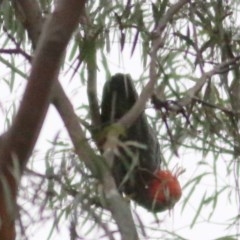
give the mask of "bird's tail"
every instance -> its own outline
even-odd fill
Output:
[[[114,122],[121,118],[127,111],[129,111],[136,101],[138,97],[134,86],[130,76],[121,74],[116,74],[108,81],[106,83],[104,87],[101,107],[102,111],[101,118],[102,116],[102,122],[105,124],[109,124]]]

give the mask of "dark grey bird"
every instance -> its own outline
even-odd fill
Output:
[[[162,180],[158,178],[157,173],[161,171],[161,165],[162,159],[160,151],[160,146],[156,134],[148,122],[145,112],[142,112],[135,122],[126,131],[123,135],[120,140],[124,143],[126,147],[120,147],[119,150],[120,154],[115,156],[112,171],[115,180],[120,192],[123,192],[137,203],[152,211],[162,211],[169,207],[170,203],[166,201],[166,204],[154,197],[153,191],[157,191],[156,187],[153,183],[159,182],[159,186],[162,184]],[[137,100],[138,96],[132,80],[130,76],[119,73],[111,77],[111,79],[106,82],[104,86],[101,107],[101,119],[103,126],[107,126],[118,121],[119,119],[129,111]],[[159,191],[163,191],[162,186]],[[154,189],[150,188],[154,185]],[[127,143],[136,143],[134,144],[129,144]]]

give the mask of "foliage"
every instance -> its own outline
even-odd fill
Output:
[[[146,106],[149,119],[157,133],[166,162],[163,167],[173,168],[177,161],[187,171],[180,178],[184,184],[183,188],[184,196],[180,204],[175,207],[189,218],[184,225],[189,232],[203,222],[218,225],[223,229],[229,229],[233,226],[228,236],[214,236],[220,239],[236,239],[239,234],[239,204],[240,200],[239,183],[240,134],[239,129],[240,114],[239,49],[240,40],[237,20],[239,4],[237,0],[225,1],[220,0],[190,1],[174,14],[163,27],[159,48],[153,53],[154,41],[159,37],[158,27],[174,3],[181,1],[145,1],[141,0],[119,1],[104,1],[87,1],[86,12],[67,49],[59,78],[72,103],[87,136],[87,140],[97,153],[97,147],[91,135],[97,122],[96,110],[99,104],[94,100],[102,98],[100,88],[105,83],[101,80],[107,78],[117,69],[133,74],[139,93],[153,76],[151,68],[153,61],[156,68],[155,98]],[[109,213],[102,208],[106,202],[101,186],[94,175],[86,167],[75,154],[71,143],[65,130],[53,127],[53,131],[44,133],[49,141],[43,149],[38,145],[28,164],[21,186],[18,202],[20,216],[18,220],[19,235],[28,238],[34,226],[39,226],[48,220],[52,220],[52,229],[49,233],[49,240],[63,223],[67,225],[71,239],[86,239],[97,234],[103,238],[115,239],[118,228]],[[2,130],[6,130],[11,123],[17,107],[15,102],[22,93],[34,53],[32,49],[32,40],[24,25],[24,13],[17,1],[2,0],[0,4],[0,24],[1,30],[0,65],[3,70],[0,75],[1,81],[1,89],[7,93],[1,103]],[[140,235],[142,239],[185,239],[183,231],[172,231],[163,224],[165,215],[148,215],[154,223],[148,224],[141,215],[143,210],[133,206],[133,211]],[[224,204],[235,205],[235,214],[229,219],[216,219]],[[54,1],[41,0],[39,5],[44,20],[52,12]],[[90,92],[97,77],[98,93]],[[33,205],[36,210],[37,218],[30,212]],[[193,210],[189,216],[189,203],[194,204]],[[115,68],[118,63],[121,68]],[[194,174],[189,175],[187,170]]]

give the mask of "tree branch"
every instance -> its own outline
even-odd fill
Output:
[[[180,101],[181,106],[186,106],[191,103],[193,98],[197,96],[198,93],[202,88],[207,81],[213,76],[227,70],[228,71],[231,65],[232,66],[238,64],[239,60],[240,60],[240,56],[236,56],[235,58],[227,60],[217,65],[207,72],[204,72],[195,85],[186,91],[184,95],[187,96]]]
[[[76,151],[80,159],[84,161],[86,165],[92,172],[94,175],[98,172],[92,160],[93,154],[96,157],[90,146],[86,143],[86,137],[79,123],[78,117],[75,114],[71,103],[67,97],[60,84],[59,81],[56,81],[52,90],[51,99],[52,102],[55,106],[65,124]],[[37,19],[41,14],[41,10],[39,5],[37,1],[31,0],[18,0],[18,7],[22,9],[22,11],[25,15],[24,21],[23,23],[29,35],[32,42],[33,48],[37,45],[39,35],[38,34],[41,30],[43,22],[43,19]],[[36,15],[31,14],[34,11]]]
[[[74,112],[73,106],[67,97],[59,82],[55,84],[52,93],[52,102],[56,108],[62,119],[67,129],[69,135],[74,146],[76,152],[78,156],[86,165],[90,170],[92,174],[99,177],[100,171],[100,165],[98,157],[93,150],[87,141],[85,134],[79,123],[79,120],[77,116]]]
[[[157,67],[158,58],[157,53],[160,47],[164,46],[164,40],[163,33],[165,29],[167,24],[173,17],[185,4],[189,2],[189,0],[181,0],[175,4],[170,7],[160,20],[156,28],[153,30],[152,35],[153,37],[151,50],[150,55],[151,58],[150,63],[150,71],[149,73],[150,77],[149,81],[144,88],[141,93],[137,101],[133,106],[118,122],[120,124],[127,128],[131,126],[136,120],[139,116],[144,110],[146,103],[148,100],[152,95],[154,91],[154,87],[157,80],[157,72],[156,72],[158,65]]]
[[[129,208],[127,204],[123,199],[117,190],[114,180],[110,173],[109,168],[103,163],[103,159],[99,159],[94,152],[86,140],[85,135],[80,125],[77,117],[75,114],[71,103],[65,94],[59,82],[57,81],[52,91],[52,101],[64,122],[70,137],[74,145],[76,152],[81,160],[85,162],[86,165],[91,171],[94,175],[102,175],[101,178],[103,185],[103,190],[107,200],[106,208],[110,210],[119,228],[123,240],[134,240],[138,239],[136,230],[134,222]],[[19,0],[19,2],[24,3],[24,10],[27,15],[30,10],[29,7],[31,6],[29,2],[33,2],[33,0]],[[26,30],[34,29],[34,24],[38,21],[31,21],[32,15],[28,15],[29,19],[27,19],[29,28],[31,28]],[[93,89],[88,90],[95,90],[95,86],[93,85],[95,80],[95,74],[89,76],[89,84],[93,86]],[[97,118],[93,117],[93,121],[98,122]],[[92,97],[89,102],[93,102],[95,104]],[[32,4],[32,6],[37,7],[37,4]],[[32,39],[32,41],[37,41],[37,39]],[[36,26],[36,29],[39,29],[39,26]],[[38,23],[41,24],[41,21]],[[89,71],[91,70],[89,67]]]
[[[96,73],[97,69],[96,56],[96,46],[95,37],[91,36],[88,36],[88,34],[86,34],[88,39],[86,40],[90,42],[91,46],[91,52],[87,58],[87,68],[88,74],[87,89],[89,105],[90,110],[90,114],[92,122],[92,124],[96,129],[100,124],[100,115],[98,102],[97,97],[97,84]]]
[[[13,4],[14,2],[15,11],[24,15],[21,18],[24,28],[28,30],[28,35],[32,42],[33,48],[34,49],[36,48],[39,37],[41,33],[43,21],[42,15],[39,4],[37,1],[25,0],[12,0]],[[28,9],[28,11],[25,10]]]
[[[13,205],[10,207],[15,210],[15,204],[18,182],[16,172],[19,173],[18,177],[20,177],[34,146],[40,131],[49,103],[50,96],[53,85],[59,70],[62,56],[73,31],[78,24],[81,11],[84,5],[85,1],[73,0],[61,0],[56,7],[52,15],[46,23],[38,45],[26,89],[24,94],[23,99],[16,116],[11,127],[4,137],[4,141],[0,149],[0,169],[1,173],[0,192],[0,214],[1,220],[0,239],[9,240],[15,239],[14,222],[14,211],[9,211],[9,200]],[[4,199],[7,194],[8,199]]]
[[[71,0],[71,6],[67,7],[66,1],[60,1],[51,17],[46,24],[42,34],[35,54],[29,79],[21,105],[12,126],[10,130],[10,141],[14,147],[12,148],[13,152],[18,153],[17,157],[19,158],[20,164],[23,167],[32,150],[42,125],[45,114],[48,107],[50,94],[55,77],[56,78],[63,54],[73,31],[78,23],[81,11],[74,9],[74,7],[80,9],[84,6],[84,1],[79,2],[75,0]],[[64,20],[64,18],[68,18],[68,20]]]

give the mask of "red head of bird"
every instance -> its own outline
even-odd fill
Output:
[[[154,174],[154,178],[149,182],[148,187],[148,192],[149,196],[152,200],[153,204],[153,208],[159,209],[160,210],[171,209],[175,204],[181,197],[182,193],[181,187],[177,178],[181,173],[172,174],[169,170],[159,170]]]

